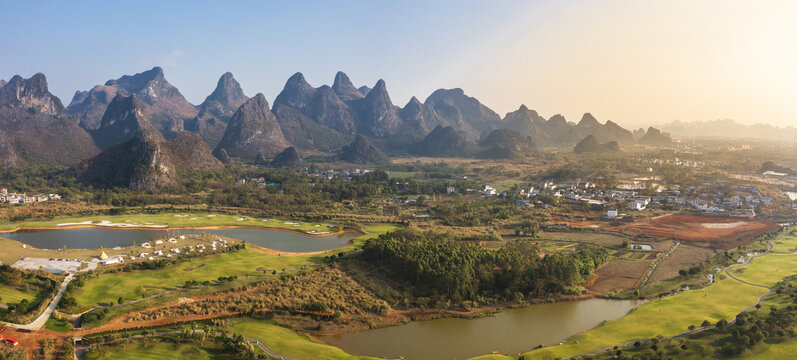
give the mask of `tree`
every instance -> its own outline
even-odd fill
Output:
[[[122,304],[124,301],[122,297],[120,296],[117,301],[118,304]]]

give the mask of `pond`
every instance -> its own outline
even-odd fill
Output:
[[[580,301],[538,304],[518,309],[509,309],[490,317],[475,319],[465,319],[449,318],[414,322],[404,325],[370,330],[354,333],[321,337],[326,342],[353,354],[391,358],[402,357],[409,360],[432,359],[461,359],[498,352],[504,354],[515,354],[531,350],[539,344],[547,346],[557,344],[572,336],[595,327],[605,320],[620,318],[639,305],[641,301],[594,299]]]
[[[66,228],[62,229],[30,230],[20,230],[9,233],[0,233],[0,237],[12,239],[41,249],[61,249],[65,244],[68,248],[77,249],[96,249],[100,247],[108,248],[129,246],[134,243],[139,244],[164,237],[183,234],[213,234],[241,240],[259,246],[279,251],[290,252],[312,252],[329,250],[341,247],[347,244],[357,234],[347,232],[339,235],[317,236],[310,236],[293,232],[266,229],[244,228],[233,228],[213,230],[192,230],[188,229],[174,230],[161,229],[155,230],[132,229],[86,228]]]

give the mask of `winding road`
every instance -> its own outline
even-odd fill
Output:
[[[35,320],[28,324],[23,324],[5,323],[6,326],[22,330],[36,331],[42,328],[50,317],[60,301],[70,281],[74,278],[74,274],[68,274],[65,278],[57,294],[44,311]]]

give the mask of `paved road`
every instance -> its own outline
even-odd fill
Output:
[[[67,286],[74,276],[74,274],[68,274],[65,278],[59,290],[54,298],[41,315],[32,322],[28,324],[22,324],[6,323],[7,326],[17,329],[35,331],[41,329],[45,324],[57,306],[63,296],[64,291],[66,290]]]
[[[763,300],[773,292],[773,288],[762,285],[750,283],[735,277],[728,272],[730,270],[749,265],[753,260],[753,259],[767,255],[771,253],[774,255],[790,255],[786,254],[772,253],[772,241],[778,241],[784,236],[788,235],[791,232],[784,232],[775,239],[767,241],[768,248],[764,253],[748,258],[746,262],[742,264],[735,265],[725,268],[724,273],[729,277],[741,283],[757,287],[768,289],[768,292],[760,297],[755,304],[739,312],[744,312],[754,308],[758,305],[762,303]],[[702,327],[662,339],[664,341],[668,341],[684,337],[707,330],[717,328],[713,325]],[[614,350],[614,347],[610,347],[583,353],[563,358],[563,360],[567,360],[595,354],[603,353],[609,351]],[[625,348],[633,345],[635,341],[624,344],[615,346],[619,349]],[[731,325],[735,322],[735,318],[727,324]]]

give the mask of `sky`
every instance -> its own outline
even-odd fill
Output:
[[[701,121],[730,118],[743,123],[768,123],[781,126],[797,126],[797,45],[797,1],[676,0],[472,1],[161,1],[0,1],[0,79],[45,73],[51,91],[68,104],[76,90],[87,90],[108,80],[162,66],[167,79],[196,105],[211,93],[221,74],[230,70],[249,96],[262,92],[271,103],[293,72],[302,72],[313,87],[331,83],[338,69],[347,73],[356,86],[371,85],[383,78],[394,103],[402,107],[414,95],[422,101],[437,88],[460,88],[503,116],[524,104],[546,118],[558,113],[575,122],[588,111],[601,121],[611,120],[630,128],[679,121]]]

